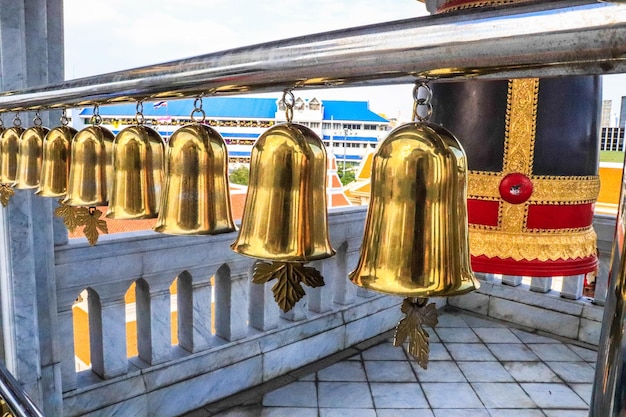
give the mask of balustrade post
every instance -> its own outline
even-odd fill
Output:
[[[324,277],[325,285],[321,287],[307,289],[308,309],[314,312],[321,313],[332,310],[333,306],[333,289],[335,285],[335,279],[336,275],[329,273],[333,266],[330,262],[330,258],[326,260],[313,262],[309,266],[314,267],[319,270],[323,277]]]
[[[158,364],[167,360],[171,357],[171,309],[169,285],[170,275],[156,279],[150,278],[150,284],[142,278],[136,282],[136,313],[138,357],[150,365]]]
[[[216,335],[224,339],[231,341],[243,338],[247,334],[248,306],[248,273],[249,263],[245,262],[238,262],[232,266],[232,270],[229,265],[225,265],[218,269],[215,275],[216,296],[215,303],[215,319]]]
[[[210,346],[213,337],[211,328],[212,320],[212,292],[211,277],[202,271],[191,273],[185,272],[178,276],[177,285],[178,336],[179,342],[179,346],[190,352],[196,352],[205,349]]]
[[[547,293],[551,291],[552,281],[552,277],[531,277],[530,290],[536,292],[543,293]]]
[[[358,262],[361,240],[352,240],[346,245],[342,245],[333,259],[334,265],[330,272],[334,277],[335,290],[334,295],[334,302],[341,305],[348,305],[355,302],[358,287],[354,285],[349,281],[348,276],[349,272],[355,268]],[[326,262],[332,262],[330,260]]]
[[[277,327],[277,320],[279,316],[279,308],[277,304],[274,300],[273,294],[271,290],[271,284],[267,284],[261,285],[250,282],[249,322],[251,327],[261,331],[266,331]]]
[[[76,365],[74,341],[74,330],[73,307],[71,304],[59,309],[58,315],[59,329],[59,337],[60,351],[62,355],[61,360],[61,371],[62,391],[65,392],[73,390],[77,387]]]
[[[523,277],[521,276],[502,275],[502,284],[516,287],[517,286],[521,285]]]
[[[563,280],[561,293],[561,297],[568,299],[577,300],[581,298],[583,293],[584,283],[585,274],[580,274],[578,275],[563,277]]]
[[[92,371],[101,377],[107,379],[126,373],[128,368],[126,337],[125,302],[123,296],[107,298],[102,298],[94,290],[89,290],[88,299],[90,346],[90,350],[92,366]]]

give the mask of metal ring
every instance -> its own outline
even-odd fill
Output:
[[[295,103],[295,98],[291,89],[285,89],[283,92],[282,101],[285,106],[285,114],[287,122],[290,123],[292,122],[293,118],[294,111],[293,111]]]
[[[22,122],[19,116],[19,114],[17,111],[16,114],[13,120],[13,126],[18,127],[20,127],[22,124]]]
[[[201,110],[203,105],[203,102],[201,97],[196,97],[194,100],[194,110]],[[193,112],[192,113],[193,115]]]
[[[60,119],[60,124],[61,122],[62,126],[67,126],[69,123],[69,118],[68,120],[66,109],[63,109],[62,112]]]
[[[102,117],[98,114],[96,114],[92,116],[91,120],[93,124],[97,126],[101,124],[102,122]]]
[[[37,111],[33,120],[33,122],[34,126],[38,127],[42,125],[43,122],[38,111]]]
[[[192,122],[199,123],[201,123],[205,121],[206,115],[205,111],[201,108],[194,108],[191,113],[190,116],[190,120],[191,118]],[[200,113],[202,116],[200,120],[196,120],[193,115],[197,113]]]
[[[3,128],[4,127],[4,123],[1,117],[0,118],[0,128]]]

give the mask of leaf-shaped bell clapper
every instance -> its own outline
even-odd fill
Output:
[[[24,129],[19,126],[14,126],[5,130],[4,130],[0,136],[0,183],[7,185],[13,185],[17,178],[17,170],[19,150],[19,141]]]
[[[173,133],[167,144],[165,160],[165,182],[161,199],[161,206],[155,231],[168,234],[183,235],[200,235],[226,233],[237,230],[232,217],[228,180],[228,157],[226,145],[220,133],[205,124],[195,123],[180,128]]]
[[[70,169],[66,197],[62,203],[70,206],[104,206],[108,204],[112,180],[112,148],[115,136],[107,129],[99,125],[91,125],[78,132],[74,137],[71,144]]]
[[[275,278],[279,281],[272,288],[276,300],[283,311],[289,311],[304,294],[301,283],[314,287],[324,285],[323,278],[313,267],[303,267],[304,263],[329,257],[335,254],[329,240],[327,218],[326,193],[326,150],[320,138],[309,128],[291,122],[273,126],[258,138],[251,152],[249,185],[238,239],[231,246],[235,252],[269,262],[258,262],[252,275],[254,283],[263,283]]]
[[[68,178],[70,166],[70,152],[72,140],[77,133],[76,129],[69,126],[59,126],[50,130],[45,137],[43,143],[43,156],[41,170],[40,184],[36,194],[42,197],[65,197],[67,190]]]
[[[113,149],[113,181],[108,210],[105,217],[116,219],[134,219],[155,218],[158,214],[164,166],[164,142],[158,132],[151,128],[143,125],[137,125],[128,127],[120,131],[115,138]]]
[[[428,358],[428,343],[424,347],[420,339],[428,340],[428,336],[421,328],[422,324],[436,324],[436,315],[433,323],[430,305],[426,307],[425,298],[436,296],[444,297],[463,294],[478,288],[479,284],[472,274],[470,263],[466,199],[467,164],[465,154],[458,140],[448,131],[437,125],[424,122],[403,124],[391,132],[381,144],[373,158],[371,180],[371,195],[360,257],[356,270],[349,275],[351,281],[357,285],[370,290],[407,297],[402,309],[407,316],[399,325],[397,331],[401,344],[408,335],[410,341],[409,350],[425,368]],[[407,334],[406,329],[413,333]]]
[[[46,127],[36,125],[25,130],[20,137],[19,144],[17,171],[14,187],[18,189],[30,189],[39,187],[43,152],[42,150],[44,139],[49,131]]]

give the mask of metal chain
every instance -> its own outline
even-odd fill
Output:
[[[195,123],[202,123],[204,122],[206,118],[206,114],[202,107],[203,106],[202,97],[196,97],[194,101],[194,108],[192,111],[190,115],[190,119]],[[201,114],[201,119],[199,120],[195,119],[194,115],[196,114],[197,113]]]
[[[293,111],[295,103],[295,98],[291,89],[286,89],[283,91],[282,102],[285,106],[285,114],[287,123],[292,123],[294,111]]]
[[[67,112],[66,109],[63,109],[62,112],[60,119],[60,124],[61,122],[62,126],[68,126],[69,122],[69,120],[67,116]]]
[[[22,124],[22,122],[19,116],[19,112],[16,112],[15,116],[13,120],[13,126],[16,127],[20,127]]]
[[[134,120],[137,125],[143,125],[145,121],[145,118],[143,112],[143,103],[142,101],[138,101],[136,105],[136,112]]]
[[[91,120],[93,124],[97,126],[101,124],[102,122],[102,118],[99,113],[99,105],[97,104],[94,105],[93,114]]]
[[[39,113],[39,111],[36,111],[35,116],[33,120],[33,122],[34,126],[39,127],[41,126],[43,122]]]
[[[412,117],[413,121],[425,122],[432,116],[433,108],[431,101],[432,97],[432,90],[428,84],[430,80],[418,80],[415,84],[413,91],[413,100],[414,98]],[[420,106],[425,109],[425,115],[420,115]]]

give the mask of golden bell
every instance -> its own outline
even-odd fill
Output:
[[[128,127],[119,132],[115,139],[113,147],[113,181],[110,201],[106,217],[116,219],[140,219],[157,217],[163,176],[163,165],[164,143],[157,131],[142,125]]]
[[[66,196],[68,178],[70,163],[70,146],[73,138],[77,132],[74,128],[67,126],[59,126],[50,130],[44,139],[43,146],[43,154],[40,183],[36,194],[42,197],[62,197]]]
[[[0,183],[5,184],[14,184],[17,177],[17,171],[19,148],[19,140],[21,135],[24,131],[23,127],[14,126],[3,131],[0,137]]]
[[[44,138],[50,129],[40,126],[35,126],[25,130],[21,135],[19,143],[18,159],[16,179],[14,186],[18,189],[27,189],[36,188],[39,186],[42,161],[42,150]]]
[[[228,181],[228,157],[226,145],[220,134],[209,126],[201,124],[190,124],[182,127],[174,132],[170,138],[166,147],[165,176],[165,183],[161,198],[161,206],[157,223],[154,230],[161,233],[181,235],[197,235],[227,233],[236,230],[232,217]]]
[[[114,136],[110,131],[98,125],[92,125],[78,132],[74,137],[71,144],[71,150],[70,167],[66,197],[62,203],[71,206],[104,206],[108,204],[112,178],[112,148]]]
[[[308,262],[329,257],[335,253],[329,241],[327,219],[326,194],[326,151],[321,139],[310,129],[299,124],[286,123],[273,126],[258,138],[251,152],[249,185],[239,235],[231,247],[237,253],[266,260],[288,262]]]
[[[476,289],[479,285],[470,268],[466,199],[466,187],[467,165],[465,153],[457,139],[448,131],[437,125],[429,123],[408,123],[397,128],[381,143],[373,159],[371,183],[371,197],[358,266],[350,275],[351,281],[357,285],[371,290],[408,297],[422,298],[459,295]]]

